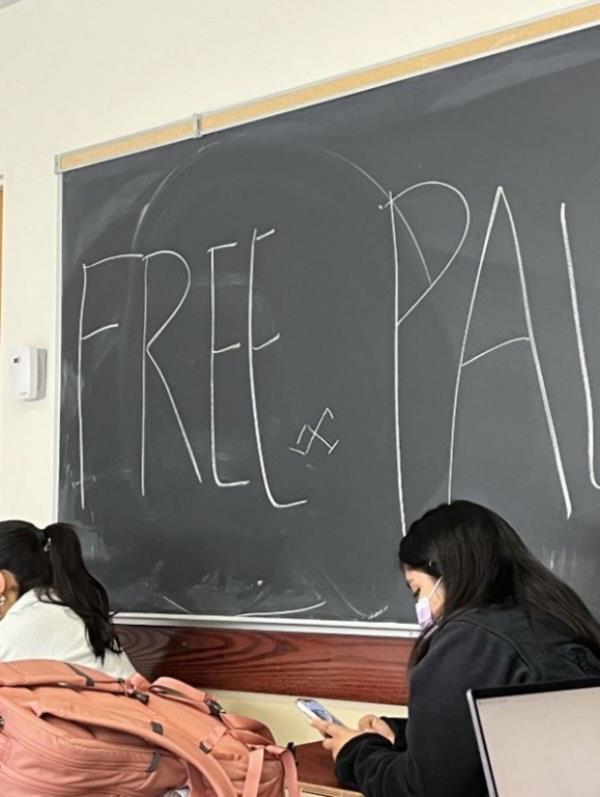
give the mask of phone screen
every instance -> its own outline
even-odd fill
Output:
[[[309,713],[319,719],[332,723],[340,724],[339,720],[332,715],[321,703],[314,699],[302,699],[297,701],[299,707],[303,707],[305,709],[305,713]]]

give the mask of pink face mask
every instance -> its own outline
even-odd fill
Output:
[[[423,631],[433,625],[434,621],[431,610],[430,604],[430,600],[436,591],[443,577],[439,577],[428,597],[423,597],[419,598],[415,606],[418,623]]]

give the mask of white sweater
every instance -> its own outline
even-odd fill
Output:
[[[0,623],[0,660],[4,662],[27,659],[47,659],[58,660],[89,667],[103,672],[115,678],[126,678],[136,672],[125,653],[119,654],[107,650],[103,661],[96,657],[88,641],[85,624],[82,619],[69,608],[40,600],[35,590],[30,590],[19,598],[8,611]]]

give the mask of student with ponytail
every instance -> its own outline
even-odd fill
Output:
[[[417,618],[422,631],[413,649],[410,665],[409,721],[366,716],[355,730],[317,720],[313,724],[326,738],[323,744],[335,756],[338,779],[369,797],[485,797],[487,790],[466,700],[467,689],[583,678],[600,675],[600,626],[575,592],[535,558],[515,531],[503,518],[485,507],[466,501],[455,501],[432,510],[413,523],[400,545],[400,562],[406,582],[415,600]]]
[[[122,648],[112,622],[106,590],[89,572],[83,559],[81,545],[73,527],[58,522],[43,529],[24,521],[0,521],[0,662],[24,659],[55,659],[94,668],[117,678],[127,678],[135,671]]]

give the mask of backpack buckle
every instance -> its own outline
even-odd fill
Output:
[[[206,706],[207,706],[211,715],[216,717],[226,713],[225,710],[216,700],[208,698],[204,701]]]
[[[131,689],[126,692],[126,696],[130,698],[135,699],[142,703],[144,705],[148,705],[150,697],[148,693],[140,691],[136,689]]]

